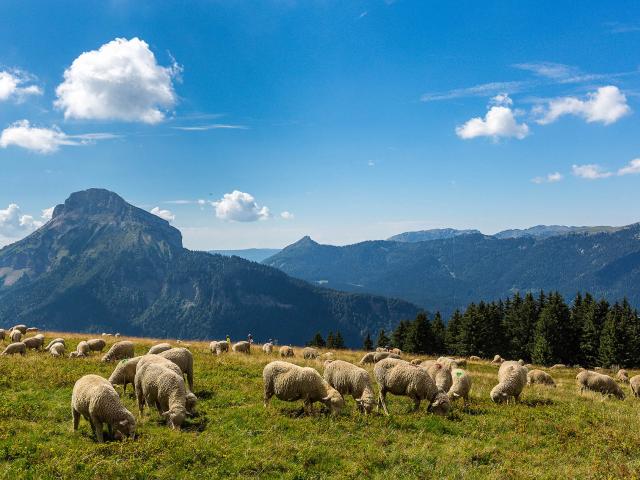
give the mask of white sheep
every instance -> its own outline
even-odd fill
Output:
[[[451,369],[448,365],[452,364],[451,362],[447,364],[442,364],[438,361],[426,367],[427,374],[428,373],[435,383],[439,391],[443,393],[447,393],[451,387],[453,382],[452,377],[452,373]]]
[[[589,390],[600,393],[604,395],[613,395],[620,399],[624,399],[625,395],[621,387],[610,376],[593,371],[589,371],[585,370],[577,374],[576,379],[577,386],[578,386],[581,394],[585,390]]]
[[[62,357],[65,353],[65,345],[62,343],[59,342],[55,343],[49,347],[49,352],[51,356],[56,357]]]
[[[154,345],[149,349],[148,354],[158,354],[165,351],[169,350],[173,348],[171,344],[167,343],[161,343]]]
[[[251,344],[247,341],[240,341],[232,345],[232,351],[234,352],[250,354],[250,346]]]
[[[268,407],[271,397],[275,395],[278,399],[289,402],[303,400],[303,408],[305,412],[310,412],[314,402],[321,402],[331,409],[332,414],[337,414],[344,407],[344,400],[341,394],[327,383],[314,368],[302,367],[291,363],[280,361],[273,361],[266,365],[263,370],[264,394],[264,406]]]
[[[107,424],[110,435],[114,435],[116,439],[129,436],[133,438],[135,433],[136,423],[134,416],[124,406],[112,385],[105,378],[91,374],[82,377],[75,383],[72,394],[71,402],[74,431],[77,431],[81,414],[89,422],[96,436],[98,442],[103,442],[103,423]]]
[[[155,363],[152,363],[145,366],[141,376],[141,392],[137,391],[135,394],[144,396],[144,401],[150,406],[154,405],[158,408],[158,413],[165,419],[170,427],[175,429],[179,429],[184,421],[187,414],[186,403],[187,392],[183,377],[179,374],[163,365]]]
[[[465,406],[469,401],[470,392],[472,387],[472,379],[469,373],[464,370],[459,368],[456,368],[451,371],[453,382],[447,394],[452,402],[459,398],[462,398]]]
[[[62,343],[60,344],[66,345],[64,338],[58,337],[50,341],[45,349],[45,351],[50,351],[48,350],[52,347],[51,346],[57,343]]]
[[[616,374],[616,380],[619,382],[628,384],[630,381],[627,371],[628,370],[622,369],[620,369]]]
[[[379,387],[378,407],[382,406],[385,414],[389,415],[385,400],[387,393],[406,396],[414,400],[414,411],[419,409],[422,399],[431,402],[427,410],[438,414],[446,415],[450,406],[450,401],[446,394],[439,392],[434,382],[424,369],[403,360],[391,358],[385,358],[375,364],[374,374]]]
[[[262,349],[265,354],[271,354],[273,350],[273,344],[270,342],[263,344]]]
[[[469,361],[478,362],[480,362],[482,359],[478,356],[473,355],[469,357]]]
[[[23,336],[23,334],[20,330],[14,329],[10,331],[9,336],[10,340],[14,343],[20,342]]]
[[[123,385],[123,396],[126,392],[126,388],[128,384],[134,385],[137,364],[142,357],[139,356],[134,358],[124,359],[119,362],[110,376],[108,380],[113,385]]]
[[[457,361],[450,357],[440,357],[437,359],[437,363],[440,363],[442,366],[451,370],[460,366],[462,366],[457,363]]]
[[[6,333],[5,329],[1,328],[0,329],[0,341],[4,341],[5,337],[6,337]]]
[[[107,362],[121,360],[125,358],[130,358],[134,357],[134,343],[130,341],[121,341],[113,344],[107,353],[102,357],[101,362]]]
[[[194,380],[193,375],[193,356],[191,352],[185,348],[180,347],[178,348],[173,348],[160,353],[158,355],[171,361],[179,367],[184,375],[186,375],[190,391],[193,390],[193,384]]]
[[[25,332],[26,333],[35,333],[39,331],[39,328],[37,327],[28,327]]]
[[[370,413],[375,403],[375,397],[368,372],[362,368],[342,360],[326,360],[323,376],[325,380],[343,396],[350,395],[353,397],[360,411],[366,414]]]
[[[496,354],[491,362],[491,364],[494,364],[499,365],[503,363],[505,361],[500,355]]]
[[[280,357],[284,357],[285,358],[290,357],[294,357],[294,351],[292,347],[288,346],[284,346],[280,347],[279,352]]]
[[[85,357],[89,355],[90,349],[89,345],[86,341],[82,341],[77,344],[76,352],[71,352],[69,356],[70,358],[74,358]]]
[[[375,352],[373,358],[373,363],[377,363],[382,360],[387,358],[396,359],[400,359],[400,355],[390,352]]]
[[[375,363],[374,360],[376,352],[367,352],[362,358],[359,363],[361,365],[367,364],[371,364]]]
[[[306,359],[317,359],[320,355],[319,351],[315,348],[311,347],[305,347],[303,350],[303,358]]]
[[[499,383],[490,391],[490,398],[496,403],[508,402],[512,396],[517,402],[527,382],[527,368],[514,361],[504,361],[501,365],[498,374],[498,379]]]
[[[44,336],[37,335],[33,337],[25,338],[22,342],[26,345],[27,349],[39,350],[43,348],[44,342]]]
[[[10,355],[19,354],[23,356],[26,354],[26,345],[22,342],[15,342],[10,344],[9,344],[0,355]]]
[[[403,353],[402,352],[399,348],[394,348],[390,350],[390,352],[395,354],[399,356]]]
[[[89,346],[90,351],[95,352],[102,352],[105,347],[106,347],[106,341],[100,338],[93,338],[95,339],[90,339],[86,341]]]
[[[27,326],[23,324],[19,324],[12,327],[11,330],[15,330],[19,331],[23,334],[26,334],[27,332]]]
[[[633,393],[636,398],[640,397],[640,375],[636,375],[632,377],[631,377],[629,382],[630,384],[631,389]]]
[[[555,387],[556,385],[554,380],[552,376],[542,370],[537,369],[533,369],[528,372],[527,377],[527,384],[530,385],[538,384],[543,385]]]

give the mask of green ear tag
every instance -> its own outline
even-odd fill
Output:
[[[463,372],[459,371],[457,373],[456,371],[456,376],[458,377],[462,376]]]

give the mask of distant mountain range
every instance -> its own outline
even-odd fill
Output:
[[[282,343],[303,344],[317,331],[340,330],[349,345],[360,345],[365,332],[376,332],[381,328],[389,329],[401,319],[414,317],[419,308],[407,302],[366,294],[351,294],[324,289],[290,277],[279,270],[239,258],[191,251],[183,248],[181,234],[166,221],[127,203],[115,193],[99,188],[73,193],[63,205],[55,207],[52,220],[24,239],[0,250],[0,326],[24,323],[50,330],[99,332],[104,331],[158,337],[198,338],[222,338],[227,334],[241,339],[251,332],[257,341],[275,337]]]
[[[406,242],[416,242],[447,239],[463,235],[476,234],[480,234],[481,232],[477,230],[460,230],[449,228],[444,229],[434,229],[401,233],[388,238],[389,241]]]
[[[208,252],[212,254],[217,254],[227,256],[235,256],[251,261],[259,263],[268,258],[280,252],[282,249],[254,248],[249,249],[229,250],[212,250]]]
[[[441,238],[424,241],[410,240],[430,236],[420,232],[401,234],[402,241],[369,241],[341,247],[319,244],[306,236],[263,262],[277,268],[292,276],[339,290],[372,293],[401,298],[433,311],[439,310],[447,315],[471,302],[504,298],[514,293],[544,290],[557,290],[569,298],[579,291],[588,291],[611,300],[627,297],[636,306],[640,306],[640,223],[624,227],[535,227],[524,230],[514,230],[491,236],[474,233],[452,234],[450,230]]]

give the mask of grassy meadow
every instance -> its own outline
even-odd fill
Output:
[[[82,418],[78,432],[72,432],[70,398],[74,382],[84,374],[95,373],[108,377],[115,365],[101,363],[99,354],[86,359],[53,358],[46,352],[28,352],[27,356],[0,357],[0,478],[58,478],[62,479],[139,478],[369,478],[532,478],[637,478],[640,467],[640,403],[625,385],[626,400],[604,399],[598,394],[577,395],[574,369],[551,371],[559,388],[526,387],[520,404],[496,405],[489,400],[489,391],[497,382],[497,367],[486,362],[470,363],[467,368],[473,376],[472,404],[465,408],[460,401],[445,418],[426,413],[426,402],[417,413],[408,413],[412,403],[408,398],[387,396],[391,417],[375,413],[369,416],[358,415],[354,401],[348,396],[346,408],[337,418],[326,414],[317,403],[315,415],[300,416],[301,402],[285,403],[274,398],[268,410],[262,404],[262,368],[277,355],[267,356],[256,348],[250,356],[232,353],[217,357],[209,352],[207,343],[189,342],[194,357],[195,379],[194,391],[199,398],[198,416],[187,420],[182,431],[173,431],[162,424],[155,410],[146,409],[144,418],[138,421],[137,439],[96,444],[88,423]],[[67,352],[74,350],[78,341],[89,336],[49,333],[46,341],[58,335],[67,339]],[[137,354],[144,354],[155,340],[134,338]],[[342,351],[336,357],[355,362],[363,355],[361,351]],[[298,348],[293,362],[312,366],[322,372],[321,361],[303,361]],[[138,417],[134,398],[127,393],[123,403]]]

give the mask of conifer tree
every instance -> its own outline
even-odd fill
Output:
[[[460,351],[459,344],[460,329],[462,320],[462,316],[459,310],[456,310],[453,314],[449,320],[447,324],[445,336],[445,341],[446,353],[450,355],[461,355]]]
[[[404,351],[406,350],[405,344],[407,339],[407,335],[409,331],[409,321],[401,320],[396,328],[392,334],[391,343],[394,347]]]
[[[407,340],[405,344],[406,351],[412,353],[433,353],[433,335],[430,322],[425,312],[420,312],[412,324],[407,336]]]
[[[434,353],[441,354],[446,353],[445,342],[446,328],[442,319],[440,312],[436,312],[433,321],[431,322],[433,337],[433,349]]]
[[[335,342],[334,335],[332,331],[329,331],[326,342],[326,346],[328,349],[332,349],[335,348]]]
[[[385,348],[390,344],[390,340],[389,339],[386,335],[384,329],[381,329],[379,333],[376,343],[376,346],[381,348]]]
[[[345,347],[345,343],[342,335],[340,331],[337,331],[335,336],[334,339],[334,347],[332,348],[339,349],[344,349]]]
[[[369,351],[373,350],[373,343],[369,332],[367,332],[367,334],[364,340],[363,347],[365,351]]]
[[[326,343],[320,332],[317,332],[314,336],[311,341],[307,343],[308,346],[323,347],[325,347]]]
[[[599,361],[602,366],[609,367],[613,365],[621,365],[623,339],[623,335],[621,327],[621,307],[617,302],[609,311],[605,319],[600,336]]]

